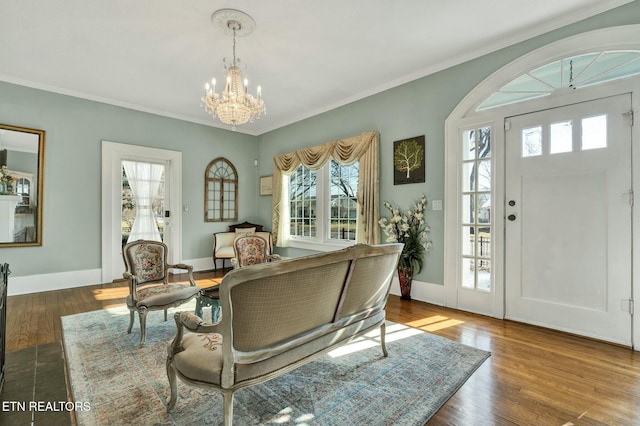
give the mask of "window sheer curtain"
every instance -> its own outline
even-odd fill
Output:
[[[129,236],[127,242],[131,242],[140,239],[144,239],[156,241],[161,241],[161,238],[152,207],[153,197],[157,193],[160,183],[160,179],[164,170],[164,165],[140,162],[128,161],[122,161],[125,172],[136,203],[136,213],[133,225]]]
[[[301,164],[312,170],[320,169],[332,158],[340,164],[349,165],[359,161],[359,175],[357,197],[359,208],[359,215],[357,235],[357,243],[379,244],[379,236],[378,224],[379,216],[378,141],[378,133],[371,131],[346,139],[338,140],[280,155],[274,156],[272,234],[276,245],[280,247],[288,247],[290,240],[290,216],[288,199],[289,187],[289,177]]]

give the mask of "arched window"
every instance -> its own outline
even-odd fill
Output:
[[[475,111],[480,111],[543,97],[559,90],[570,90],[599,84],[640,74],[640,50],[616,50],[614,51],[601,51],[582,54],[557,60],[529,71],[510,81],[479,104]]]
[[[235,168],[231,162],[224,158],[220,157],[213,160],[208,166],[205,173],[205,222],[238,221],[238,176]]]

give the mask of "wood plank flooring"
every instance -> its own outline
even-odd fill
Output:
[[[416,301],[406,301],[391,295],[387,309],[389,320],[421,329],[471,346],[490,351],[492,355],[430,421],[428,425],[640,425],[640,353],[626,348],[550,330],[458,311]],[[7,350],[11,351],[61,341],[60,317],[124,304],[127,290],[125,281],[107,284],[27,295],[9,296],[7,316]],[[207,287],[221,281],[222,272],[195,273],[198,286]]]

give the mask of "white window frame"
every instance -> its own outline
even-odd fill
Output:
[[[316,237],[306,237],[294,235],[290,235],[290,247],[302,249],[326,252],[335,250],[355,245],[357,240],[357,235],[354,241],[348,240],[334,239],[330,238],[330,225],[331,215],[330,210],[331,162],[336,160],[330,160],[321,168],[316,171]],[[290,204],[289,191],[286,194],[286,202]],[[357,219],[358,224],[361,219],[358,210]],[[289,179],[290,175],[285,178]],[[302,165],[299,167],[306,167]]]

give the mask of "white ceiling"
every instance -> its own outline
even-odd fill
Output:
[[[231,57],[232,39],[210,23],[211,13],[224,8],[238,9],[252,16],[257,27],[253,34],[237,40],[237,55],[248,68],[243,74],[249,79],[251,93],[260,83],[268,114],[254,123],[239,126],[237,131],[257,135],[317,114],[627,3],[632,0],[322,0],[225,0],[93,0],[0,0],[0,80],[90,99],[222,128],[230,129],[207,115],[200,102],[205,82],[214,77],[220,82],[225,77],[221,59]]]

